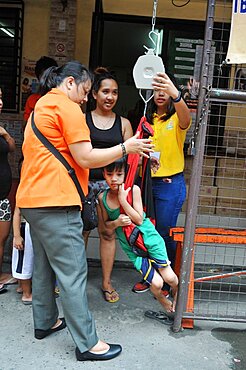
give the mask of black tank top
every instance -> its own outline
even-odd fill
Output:
[[[100,149],[105,148],[109,148],[119,144],[123,142],[122,127],[121,117],[116,114],[115,121],[111,128],[106,130],[97,128],[94,124],[92,118],[91,111],[86,114],[86,121],[88,126],[90,130],[90,136],[93,149],[94,148],[98,148]],[[103,180],[102,169],[91,169],[89,178],[95,180]]]

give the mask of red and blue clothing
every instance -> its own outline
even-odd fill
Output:
[[[154,274],[154,271],[160,268],[163,268],[170,265],[167,254],[164,240],[163,239],[156,230],[152,222],[144,215],[142,224],[138,227],[141,233],[143,238],[144,244],[148,251],[148,257],[141,257],[135,254],[132,248],[127,241],[124,233],[122,227],[119,227],[115,230],[121,246],[123,250],[134,265],[137,270],[142,274],[144,280],[151,284],[152,279]],[[110,188],[103,193],[102,201],[110,221],[116,220],[120,214],[120,208],[112,209],[108,206],[107,201],[107,194]]]

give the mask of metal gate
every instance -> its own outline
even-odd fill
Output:
[[[200,80],[200,84],[196,119],[191,140],[189,153],[193,155],[186,157],[185,175],[188,185],[188,199],[185,205],[186,211],[185,229],[174,232],[182,250],[182,255],[180,271],[180,286],[173,331],[180,331],[181,325],[191,327],[194,319],[235,321],[246,322],[246,167],[246,65],[227,65],[225,61],[230,31],[230,19],[232,4],[232,0],[224,0],[220,1],[208,0],[205,35]]]

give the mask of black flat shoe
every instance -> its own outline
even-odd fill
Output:
[[[97,361],[108,360],[112,359],[116,357],[121,353],[122,349],[122,348],[120,345],[116,344],[108,344],[110,347],[108,351],[106,353],[102,354],[98,354],[92,353],[88,351],[81,353],[77,347],[75,351],[75,352],[77,360],[80,361]]]
[[[66,326],[65,318],[60,318],[61,322],[60,325],[55,328],[52,329],[52,328],[45,330],[39,329],[35,329],[35,335],[34,335],[36,339],[42,339],[53,333],[61,330],[67,327]]]

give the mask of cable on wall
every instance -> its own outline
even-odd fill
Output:
[[[184,4],[180,5],[177,5],[175,2],[175,0],[172,0],[172,5],[174,5],[176,7],[183,7],[190,3],[191,0],[187,0]]]

